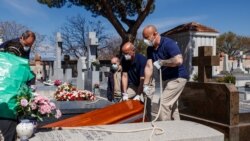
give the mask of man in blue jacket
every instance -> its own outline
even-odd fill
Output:
[[[123,57],[122,62],[122,88],[123,100],[133,99],[136,100],[140,100],[140,94],[142,94],[143,90],[144,73],[144,69],[146,64],[146,57],[140,54],[135,52],[135,48],[133,44],[130,42],[128,42],[124,44],[122,48]]]
[[[183,64],[183,60],[181,52],[177,44],[174,40],[165,37],[161,37],[157,31],[156,27],[152,25],[149,25],[144,28],[143,32],[144,42],[148,45],[147,52],[147,63],[145,69],[145,77],[144,86],[143,90],[145,94],[150,95],[150,81],[152,77],[153,72],[153,68],[154,64],[159,70],[160,68],[162,72],[162,76],[163,86],[163,92],[161,96],[161,103],[160,103],[162,107],[160,113],[160,117],[159,115],[160,120],[176,120],[180,119],[178,109],[178,99],[180,95],[183,90],[188,78],[188,74]]]

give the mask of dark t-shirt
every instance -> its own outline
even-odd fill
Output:
[[[123,58],[122,61],[122,66],[123,72],[127,72],[128,74],[128,85],[131,84],[136,85],[134,86],[139,86],[140,82],[140,77],[144,77],[144,70],[146,63],[147,60],[145,56],[136,53],[133,62],[132,61],[128,61]]]
[[[17,56],[27,59],[29,59],[30,50],[28,51],[24,51],[23,46],[21,43],[19,38],[15,38],[17,39],[14,39],[7,41],[0,45],[0,49],[5,52],[8,52],[16,55]]]
[[[169,38],[163,37],[161,37],[161,40],[159,46],[155,51],[153,47],[148,47],[147,49],[147,53],[148,59],[152,59],[153,63],[154,62],[160,59],[160,60],[164,60],[169,59],[179,54],[181,54],[180,50],[176,42],[173,40]],[[184,78],[188,79],[188,77],[189,77],[186,69],[183,64],[182,65],[175,67],[169,67],[163,66],[161,67],[162,73],[162,79],[165,80],[177,78]]]

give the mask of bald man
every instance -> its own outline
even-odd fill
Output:
[[[130,42],[128,42],[124,44],[122,48],[123,57],[122,62],[122,82],[123,100],[133,99],[136,100],[140,100],[140,95],[143,91],[144,71],[144,70],[146,63],[146,57],[142,55],[135,52],[135,48],[133,44]]]
[[[189,76],[183,64],[183,60],[181,52],[175,40],[165,37],[161,37],[157,31],[156,27],[152,25],[147,25],[143,30],[144,43],[148,45],[147,52],[147,63],[145,69],[145,76],[143,92],[150,95],[150,81],[152,78],[153,70],[153,66],[158,67],[156,68],[161,69],[162,73],[162,77],[163,85],[163,92],[161,98],[161,105],[162,107],[160,113],[160,117],[159,115],[160,120],[176,120],[180,119],[178,109],[178,103],[177,101],[180,95],[183,90]]]

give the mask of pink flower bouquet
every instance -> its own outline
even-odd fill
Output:
[[[48,117],[53,116],[56,118],[60,118],[62,114],[61,113],[59,109],[56,109],[56,107],[54,103],[50,101],[47,97],[37,94],[32,94],[29,89],[28,87],[22,87],[20,91],[21,91],[17,98],[17,115],[21,118],[35,118],[41,121],[43,120],[43,117]]]

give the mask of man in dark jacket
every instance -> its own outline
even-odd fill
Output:
[[[122,66],[122,92],[123,97],[122,98],[124,101],[130,99],[136,100],[140,100],[140,95],[142,94],[144,77],[144,70],[146,63],[147,60],[146,57],[141,54],[135,52],[135,48],[133,44],[134,43],[128,42],[123,45],[122,50],[123,56],[124,56],[121,62]]]
[[[17,56],[27,59],[29,59],[30,51],[31,48],[36,38],[34,32],[27,30],[27,31],[23,33],[21,37],[7,41],[0,45],[0,50],[6,52],[12,53],[16,55]]]
[[[17,56],[27,59],[29,59],[30,50],[36,38],[35,34],[31,31],[27,30],[28,31],[24,32],[20,38],[18,38],[7,41],[0,45],[0,51],[7,52],[11,53]],[[9,119],[0,117],[0,130],[2,133],[5,141],[15,141],[16,139],[16,133],[17,119]],[[1,95],[0,97],[1,99]]]
[[[117,57],[112,57],[111,62],[112,66],[111,67],[111,71],[108,76],[108,81],[107,96],[108,100],[114,102],[119,102],[121,99],[121,74],[122,68],[120,64],[120,59]]]

